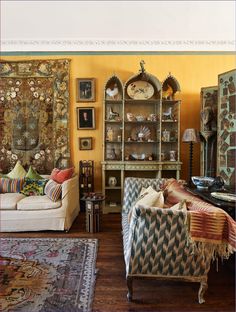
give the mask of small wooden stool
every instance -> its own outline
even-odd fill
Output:
[[[90,193],[86,195],[80,200],[85,200],[86,212],[86,231],[92,233],[99,232],[101,228],[102,214],[102,202],[105,198],[106,197],[101,194],[97,193]]]

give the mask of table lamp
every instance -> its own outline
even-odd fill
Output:
[[[189,128],[184,131],[182,139],[182,142],[191,144],[190,145],[189,156],[189,172],[188,181],[188,185],[191,186],[192,169],[193,153],[193,144],[199,142],[199,135],[197,130],[193,128]]]

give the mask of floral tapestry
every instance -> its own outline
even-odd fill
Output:
[[[16,62],[0,62],[0,172],[7,172],[14,167],[15,163],[20,160],[23,166],[28,167],[31,165],[40,173],[50,173],[54,167],[63,168],[69,165],[70,158],[69,135],[69,73],[70,61],[66,59],[61,60],[36,60]]]

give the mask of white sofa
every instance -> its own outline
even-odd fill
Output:
[[[11,232],[34,231],[52,230],[61,231],[68,231],[76,217],[78,216],[79,212],[78,176],[76,175],[62,183],[62,198],[56,202],[51,201],[46,195],[40,196],[26,196],[20,193],[8,193],[0,194],[0,232]]]

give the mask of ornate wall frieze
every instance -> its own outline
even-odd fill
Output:
[[[147,40],[143,39],[139,40],[133,39],[122,39],[118,40],[110,39],[71,39],[65,40],[61,39],[55,40],[22,40],[2,40],[1,43],[2,52],[6,51],[120,51],[118,50],[127,51],[142,51],[146,50],[151,51],[219,51],[235,51],[236,41],[234,40],[193,40],[189,39],[179,40],[165,40],[159,39]]]

